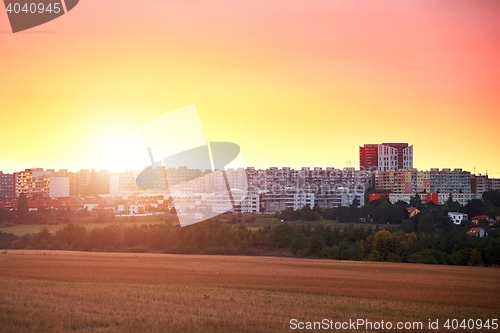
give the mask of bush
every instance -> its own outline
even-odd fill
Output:
[[[323,258],[334,259],[336,259],[338,255],[338,247],[336,246],[332,246],[334,247],[324,247],[321,251],[320,255],[319,256]]]
[[[349,260],[350,254],[350,245],[346,242],[341,242],[339,245],[339,250],[338,259],[343,260]]]
[[[399,255],[395,254],[390,254],[388,258],[388,262],[402,262],[402,258]]]
[[[430,255],[424,258],[422,263],[427,264],[438,264],[438,262],[434,256],[432,255]]]
[[[462,265],[464,266],[468,264],[472,251],[472,249],[468,248],[464,249],[461,249],[452,253],[450,257],[452,264],[458,265]]]
[[[363,259],[364,249],[362,244],[360,243],[362,242],[358,242],[356,243],[351,245],[349,251],[349,259],[352,260],[359,261]]]
[[[323,238],[319,235],[314,235],[308,238],[308,250],[307,252],[309,255],[318,256],[320,255],[322,251],[325,246],[325,242]]]
[[[61,241],[60,240],[56,240],[50,244],[49,247],[50,250],[61,250],[63,246],[62,245]]]
[[[483,263],[481,254],[479,250],[475,249],[473,250],[472,250],[468,264],[472,266],[481,266]]]
[[[380,254],[377,250],[373,250],[370,254],[368,258],[369,262],[370,261],[382,262],[383,260],[382,256]]]
[[[409,262],[412,263],[421,263],[423,262],[423,258],[421,254],[419,253],[415,253],[411,255],[410,255],[408,259]]]

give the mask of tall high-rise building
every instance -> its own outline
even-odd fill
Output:
[[[380,144],[366,144],[359,148],[360,160],[360,169],[372,171],[405,170],[411,170],[413,167],[413,146],[411,146],[407,143],[384,143]]]
[[[362,170],[366,170],[373,171],[378,170],[378,144],[365,144],[364,146],[360,147],[359,146],[360,162],[360,169]]]
[[[15,178],[13,174],[4,174],[4,173],[0,171],[0,199],[3,198],[14,198],[15,196]]]

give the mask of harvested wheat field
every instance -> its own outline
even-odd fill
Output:
[[[286,332],[315,322],[328,323],[327,329],[360,319],[381,323],[422,323],[422,328],[398,330],[380,326],[380,331],[428,331],[428,323],[438,321],[439,331],[451,331],[442,327],[447,319],[472,319],[492,322],[500,316],[500,269],[492,268],[335,261],[285,258],[142,254],[121,254],[51,251],[24,251],[0,253],[0,332]],[[350,327],[346,331],[372,331],[366,326]]]

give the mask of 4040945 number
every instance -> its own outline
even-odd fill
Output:
[[[471,330],[476,329],[486,329],[497,330],[499,326],[498,323],[498,319],[491,319],[485,320],[479,319],[473,320],[475,319],[465,319],[461,320],[455,319],[447,319],[443,326],[444,328],[453,330],[462,329],[467,329]]]
[[[50,3],[46,5],[43,3],[24,3],[24,5],[17,3],[9,3],[6,8],[6,12],[10,14],[14,13],[15,14],[25,13],[26,14],[36,14],[51,13],[57,14],[61,13],[62,9],[60,3]]]

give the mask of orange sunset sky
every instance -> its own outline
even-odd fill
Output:
[[[359,165],[358,146],[365,143],[408,142],[414,145],[414,166],[420,169],[435,167],[461,168],[500,177],[499,127],[500,123],[500,1],[426,0],[411,1],[267,0],[246,1],[158,0],[142,1],[83,0],[70,12],[50,23],[13,35],[2,3],[0,20],[0,171],[10,172],[33,167],[81,169],[92,168],[119,171],[126,169],[122,157],[127,152],[126,139],[131,130],[152,117],[191,104],[196,104],[207,141],[230,141],[241,146],[246,165],[261,168],[272,166],[334,166]]]

